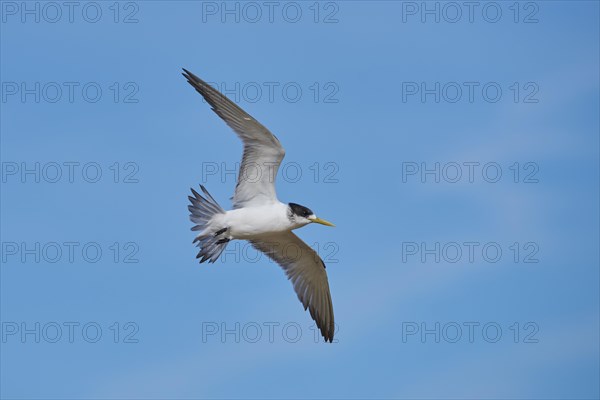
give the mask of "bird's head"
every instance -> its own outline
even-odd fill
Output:
[[[291,222],[299,227],[304,226],[310,223],[318,223],[324,225],[333,227],[335,225],[325,220],[319,218],[308,208],[298,204],[294,203],[289,203],[289,210],[288,214]]]

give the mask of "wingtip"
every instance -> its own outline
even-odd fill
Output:
[[[195,198],[199,200],[203,198],[202,197],[197,191],[196,192],[194,188],[190,188],[192,193],[193,194]],[[188,196],[188,198],[190,197],[192,196]]]
[[[184,72],[182,74],[189,82],[191,84],[197,83],[202,81],[200,78],[190,71],[185,68],[181,67]]]
[[[186,79],[189,84],[195,87],[198,85],[199,79],[198,77],[188,70],[184,68],[181,69],[185,72],[183,72],[181,73],[184,78]]]

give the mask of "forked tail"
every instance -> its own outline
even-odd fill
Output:
[[[214,222],[213,218],[219,214],[225,214],[225,212],[208,192],[203,185],[199,185],[205,197],[201,195],[193,189],[190,189],[195,197],[187,196],[191,203],[188,207],[190,214],[190,220],[196,225],[191,228],[192,231],[200,231],[192,243],[196,243],[200,250],[196,258],[200,258],[200,263],[207,261],[210,263],[214,263],[226,247],[229,240],[226,235],[227,227],[214,226],[211,222]]]

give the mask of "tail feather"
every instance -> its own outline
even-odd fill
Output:
[[[226,247],[229,240],[221,235],[227,232],[226,227],[214,226],[211,223],[216,214],[225,214],[225,212],[203,186],[199,185],[204,195],[203,196],[193,189],[191,189],[193,196],[187,196],[191,203],[188,207],[190,214],[190,219],[195,225],[190,229],[193,231],[200,231],[192,243],[196,243],[200,250],[196,258],[200,258],[200,263],[207,261],[214,263],[219,257]]]

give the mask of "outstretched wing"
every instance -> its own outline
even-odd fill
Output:
[[[306,310],[308,308],[312,317],[325,340],[331,342],[334,335],[334,316],[332,303],[325,265],[317,253],[293,233],[290,231],[279,234],[261,237],[261,239],[249,241],[253,246],[267,255],[281,266],[292,283],[295,291]]]
[[[256,204],[262,205],[277,201],[275,186],[275,180],[279,166],[285,155],[285,151],[278,140],[270,131],[221,93],[184,68],[183,75],[188,81],[204,98],[211,106],[213,111],[220,117],[233,129],[243,142],[244,150],[237,183],[233,199],[233,208],[241,208]]]

